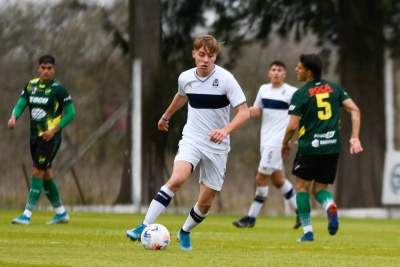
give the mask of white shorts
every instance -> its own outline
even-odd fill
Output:
[[[281,155],[281,147],[275,146],[261,146],[261,159],[259,165],[258,172],[259,172],[266,175],[270,175],[274,172],[278,170],[282,170],[283,168],[283,161]]]
[[[174,160],[174,162],[179,161],[187,161],[193,165],[193,172],[199,162],[200,164],[200,173],[199,182],[216,191],[221,191],[225,176],[228,153],[224,154],[217,154],[205,151],[200,149],[194,145],[188,142],[181,140],[179,143],[179,148]]]

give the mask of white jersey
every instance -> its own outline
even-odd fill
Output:
[[[230,119],[230,111],[231,107],[235,108],[246,102],[245,96],[240,86],[232,74],[228,71],[216,65],[215,68],[209,76],[205,77],[199,77],[196,73],[196,68],[191,69],[181,73],[178,79],[178,94],[188,97],[188,109],[187,122],[183,129],[182,140],[190,142],[200,149],[214,153],[228,153],[230,149],[230,139],[229,135],[225,137],[222,143],[218,144],[210,141],[210,134],[212,130],[221,129],[229,123]]]
[[[263,84],[260,88],[253,106],[262,109],[262,122],[260,140],[261,138],[261,146],[282,146],[282,143],[290,118],[288,114],[288,110],[292,96],[297,89],[289,84],[284,83],[280,88],[272,88],[272,84]]]

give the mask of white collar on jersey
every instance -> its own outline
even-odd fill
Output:
[[[198,80],[203,83],[209,79],[215,72],[215,66],[214,64],[214,69],[208,76],[204,77],[199,77],[197,74],[197,68],[194,70],[194,74],[197,80]]]

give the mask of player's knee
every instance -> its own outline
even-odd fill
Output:
[[[166,184],[171,190],[175,192],[182,187],[184,183],[186,180],[183,176],[175,174],[173,174]]]

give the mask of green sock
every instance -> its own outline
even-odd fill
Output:
[[[54,208],[57,208],[62,206],[62,203],[58,189],[53,179],[51,178],[52,179],[43,182],[43,186],[45,191],[45,193],[51,204]]]
[[[325,211],[326,209],[327,211],[327,207],[332,203],[334,203],[334,198],[332,194],[328,191],[326,190],[322,190],[318,192],[315,197],[316,197],[317,201],[321,204]]]
[[[43,181],[41,178],[33,177],[32,177],[31,181],[31,185],[30,190],[28,195],[28,199],[26,204],[25,209],[32,211],[33,211],[40,197],[43,185]]]
[[[297,210],[298,210],[299,217],[303,227],[310,225],[311,225],[311,218],[310,216],[311,208],[309,200],[309,193],[305,192],[297,192],[296,195]]]

